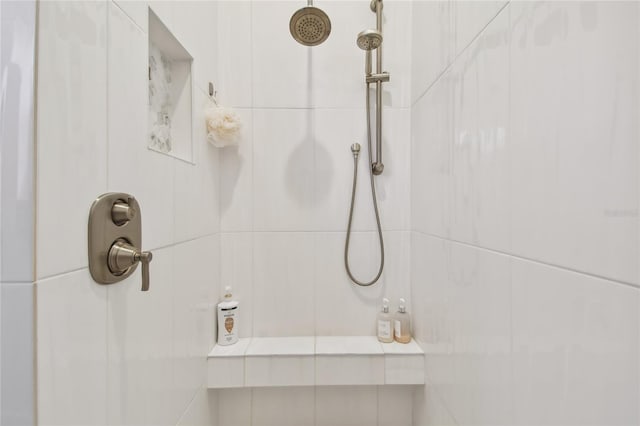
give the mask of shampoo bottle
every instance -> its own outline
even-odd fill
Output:
[[[238,328],[238,311],[239,305],[238,301],[232,300],[232,296],[231,287],[227,286],[225,290],[224,300],[218,304],[217,308],[218,312],[218,345],[230,345],[236,343],[238,340],[237,326]]]
[[[405,299],[401,298],[398,310],[395,317],[394,332],[394,336],[396,341],[400,343],[409,343],[411,340],[411,323],[409,313],[406,312],[406,303]]]
[[[384,298],[382,311],[378,313],[377,324],[377,336],[379,341],[385,343],[390,343],[394,341],[393,332],[393,316],[389,312],[389,300],[386,298]]]

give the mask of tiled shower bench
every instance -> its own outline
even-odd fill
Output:
[[[246,338],[233,345],[227,346],[216,345],[208,356],[208,388],[266,387],[273,386],[378,385],[424,385],[424,352],[414,340],[407,344],[394,343],[382,344],[373,336],[318,336],[309,337]]]

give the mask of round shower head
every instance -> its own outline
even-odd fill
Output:
[[[371,29],[367,29],[359,33],[357,39],[357,44],[360,49],[367,51],[373,50],[380,46],[383,39],[382,35],[379,31]]]
[[[315,46],[320,44],[326,40],[330,34],[331,30],[331,22],[325,12],[318,8],[312,6],[308,6],[297,11],[292,17],[290,21],[290,32],[294,39],[305,46]]]

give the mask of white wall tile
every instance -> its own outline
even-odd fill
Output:
[[[316,390],[316,426],[371,425],[377,424],[377,390],[375,386],[357,387],[332,387],[318,387]]]
[[[139,202],[141,207],[143,248],[147,250],[168,245],[174,241],[174,158],[148,149],[147,131],[148,119],[148,39],[119,8],[109,2],[108,82],[109,86],[108,101],[108,160],[102,164],[108,164],[108,186],[110,191],[131,193]]]
[[[292,388],[258,388],[253,391],[253,396],[251,409],[253,413],[253,425],[258,426],[315,426],[314,418],[315,392],[314,387],[294,387]]]
[[[290,387],[291,386],[312,386],[314,383],[315,366],[316,362],[313,355],[303,357],[299,356],[247,356],[245,360],[245,386],[251,387],[280,386]]]
[[[510,262],[508,257],[415,233],[412,248],[412,266],[414,305],[421,307],[414,309],[415,335],[421,342],[426,354],[426,378],[460,423],[496,424],[510,424],[512,420],[511,383],[511,299]]]
[[[407,386],[379,386],[377,390],[378,394],[378,426],[413,426],[412,419],[412,403],[414,388]]]
[[[37,401],[34,388],[35,378],[35,328],[34,324],[35,314],[34,310],[35,292],[33,283],[2,283],[0,287],[1,339],[1,394],[2,398],[0,409],[2,424],[13,425],[30,425],[34,424]]]
[[[450,143],[452,152],[451,187],[451,234],[453,239],[502,251],[510,251],[510,201],[509,196],[510,164],[508,132],[509,110],[509,13],[500,13],[458,59],[452,67],[454,110],[453,138]]]
[[[107,288],[93,282],[87,269],[82,270],[37,282],[37,333],[38,421],[42,424],[67,424],[104,425],[108,424],[107,415],[107,323]]]
[[[440,344],[452,343],[450,322],[447,318],[450,311],[447,291],[449,278],[449,271],[451,262],[450,243],[445,240],[414,232],[411,237],[411,285],[412,303],[414,308],[412,320],[414,338],[424,344],[434,346]],[[435,371],[427,371],[428,375],[435,374],[445,368],[436,368]],[[428,359],[437,358],[428,356]]]
[[[172,26],[170,30],[174,32],[180,42],[193,57],[192,70],[195,86],[201,90],[208,91],[208,83],[211,82],[218,86],[218,57],[217,48],[222,43],[218,43],[218,26],[213,23],[218,23],[218,1],[183,1],[179,3],[172,2]]]
[[[516,2],[511,7],[511,18],[514,29],[511,53],[511,121],[512,169],[513,249],[518,255],[626,282],[637,283],[638,235],[638,101],[637,55],[639,44],[637,15],[638,3],[552,3],[536,5]]]
[[[311,109],[293,110],[255,109],[253,113],[254,155],[254,180],[253,203],[255,212],[254,219],[254,231],[300,231],[310,229],[313,222],[314,196],[313,190],[314,178],[314,153],[315,145],[313,139],[312,117],[313,113]]]
[[[177,426],[217,426],[217,417],[216,413],[217,405],[217,393],[213,392],[208,392],[207,388],[202,388],[197,394],[177,424]]]
[[[447,294],[450,326],[452,331],[453,353],[453,368],[436,388],[446,405],[451,409],[459,423],[500,424],[513,424],[513,409],[511,381],[511,281],[510,258],[454,243],[451,247],[450,281]],[[427,378],[431,377],[428,369]]]
[[[314,334],[314,262],[315,254],[314,237],[312,233],[254,233],[254,253],[253,266],[254,274],[253,297],[253,336],[260,337],[307,336]]]
[[[347,355],[338,357],[331,355],[317,355],[315,362],[315,383],[319,386],[348,385],[381,385],[385,383],[384,357],[381,353],[380,355]]]
[[[451,202],[450,187],[451,161],[451,147],[453,118],[452,81],[451,73],[445,73],[434,87],[412,107],[411,128],[411,227],[415,230],[443,237],[450,235],[450,206]]]
[[[208,360],[207,385],[210,388],[240,388],[245,386],[245,358],[240,356],[235,357],[218,357],[213,360]]]
[[[141,292],[141,272],[140,268],[130,277],[120,283],[108,286],[108,303],[107,322],[109,355],[107,404],[108,402],[108,424],[115,425],[140,424],[174,424],[181,412],[174,398],[175,390],[173,383],[173,339],[172,320],[174,316],[172,299],[173,257],[173,248],[165,248],[153,251],[153,260],[150,265],[150,288],[148,292]]]
[[[365,287],[357,286],[350,281],[345,269],[343,257],[345,233],[319,233],[315,236],[317,254],[315,258],[315,271],[314,275],[316,283],[315,310],[315,334],[319,336],[375,335],[376,316],[382,299],[386,294],[384,281],[376,285]],[[353,272],[358,279],[368,281],[377,274],[379,262],[379,251],[376,233],[353,233],[350,251],[350,262]]]
[[[211,292],[219,272],[210,258],[218,252],[215,246],[220,241],[215,237],[210,236],[197,239],[174,247],[175,259],[172,279],[173,289],[173,354],[174,384],[177,394],[173,397],[182,402],[177,405],[184,408],[206,380],[206,356],[209,351],[210,337],[214,332],[211,320]]]
[[[0,72],[3,76],[2,107],[0,114],[2,148],[0,158],[0,180],[2,184],[0,190],[0,281],[9,282],[34,282],[34,228],[35,206],[34,183],[35,174],[34,155],[35,145],[34,134],[35,90],[34,77],[35,73],[36,13],[37,6],[35,0],[22,2],[6,2],[0,5],[3,23],[0,33],[3,45],[0,62]]]
[[[638,329],[638,289],[576,273],[521,260],[513,260],[513,327],[515,406],[516,424],[604,424],[611,425],[634,424],[638,422],[638,358],[639,354]]]
[[[147,1],[116,0],[113,0],[114,4],[118,6],[143,32],[148,33],[148,11],[149,7]]]
[[[223,232],[238,231],[251,231],[253,227],[253,192],[254,188],[253,179],[253,163],[253,146],[252,111],[248,109],[238,109],[237,112],[242,122],[241,138],[237,147],[227,147],[219,150],[219,170],[220,192],[219,200],[220,220],[220,227]],[[263,138],[260,138],[261,143],[266,143]]]
[[[107,101],[107,3],[91,2],[48,2],[40,5],[39,12],[37,103],[38,107],[37,126],[38,141],[37,146],[37,203],[39,212],[47,212],[37,215],[37,277],[45,277],[86,266],[87,224],[88,212],[93,200],[107,189],[106,153]],[[60,241],[65,241],[65,250],[60,250]],[[73,187],[73,196],[69,198],[68,191]],[[78,31],[67,31],[73,27]]]
[[[435,392],[432,387],[427,385],[427,386],[416,388],[414,392],[413,405],[413,411],[412,426],[455,426],[458,424],[444,405]]]
[[[246,426],[251,424],[252,412],[249,408],[252,404],[252,394],[253,390],[248,388],[242,389],[227,389],[220,391],[212,391],[218,394],[218,403],[217,410],[218,424],[222,426]]]
[[[469,44],[491,21],[505,5],[507,2],[503,0],[501,1],[455,1],[451,2],[451,12],[453,16],[452,22],[455,26],[455,48],[454,55],[458,54],[469,45]]]
[[[314,51],[296,42],[292,37],[289,31],[289,21],[294,12],[305,5],[287,1],[260,1],[252,3],[252,81],[253,103],[254,107],[280,107],[284,108],[305,107],[311,107],[313,103],[311,89],[313,83],[314,63]],[[327,47],[322,45],[317,48]]]
[[[385,354],[385,384],[390,385],[398,384],[403,385],[410,384],[421,385],[425,384],[425,358],[423,354],[417,355],[401,355]]]
[[[411,43],[412,47],[411,58],[411,100],[413,105],[419,99],[448,65],[451,59],[454,40],[454,33],[452,25],[452,1],[422,1],[417,0],[412,2],[411,25],[412,30]]]
[[[219,76],[218,93],[219,100],[230,106],[239,107],[251,107],[253,98],[252,89],[252,54],[253,50],[252,41],[252,1],[223,0],[218,2],[218,20],[217,24],[218,34],[218,72]]]
[[[173,161],[175,167],[173,187],[174,193],[174,207],[175,241],[178,242],[219,231],[220,223],[219,210],[220,186],[218,178],[220,166],[220,151],[207,142],[204,112],[209,103],[206,94],[199,89],[194,89],[194,138],[195,164],[181,161]]]

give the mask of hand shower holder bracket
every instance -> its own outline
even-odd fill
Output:
[[[382,73],[376,73],[368,75],[365,76],[365,79],[366,83],[388,82],[390,81],[390,75],[387,71]]]

